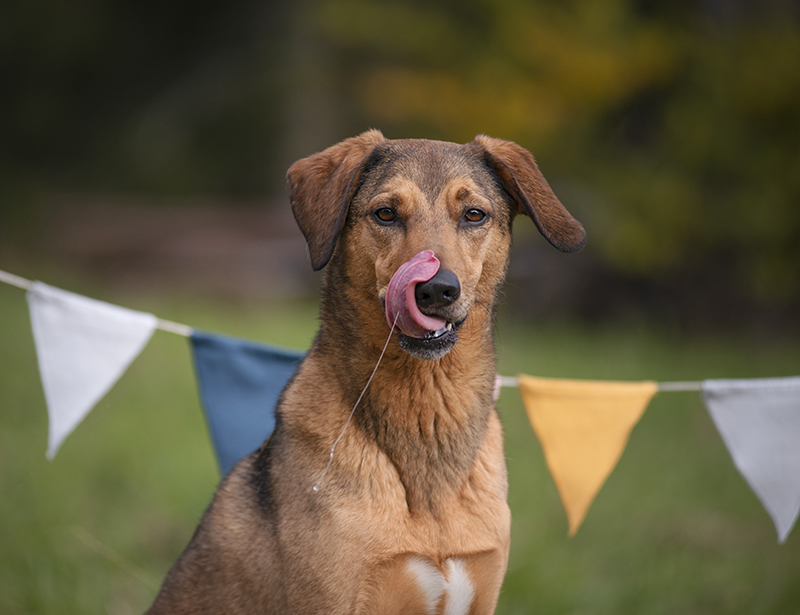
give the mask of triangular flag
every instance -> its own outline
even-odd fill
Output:
[[[146,345],[156,328],[157,320],[153,315],[123,308],[55,288],[35,281],[27,295],[40,373],[49,415],[49,435],[47,457],[52,459],[65,439],[104,395],[108,392]]]
[[[780,544],[786,540],[800,512],[800,377],[746,380],[707,380],[703,382],[703,398],[711,416],[727,447],[736,466],[762,503],[774,522]]]
[[[622,455],[632,429],[641,417],[658,388],[656,382],[603,382],[537,378],[521,375],[519,379],[519,388],[531,423],[540,441],[546,461],[557,487],[568,517],[570,535],[574,535],[580,526],[593,500]]]
[[[298,351],[268,346],[240,339],[194,331],[190,337],[201,398],[222,475],[226,474],[239,459],[257,449],[271,433],[275,424],[275,406],[282,390],[297,368],[305,353]]]

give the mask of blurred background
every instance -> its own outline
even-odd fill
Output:
[[[0,269],[201,328],[289,346],[307,347],[313,337],[319,276],[312,273],[285,196],[284,173],[293,161],[374,126],[390,138],[422,137],[467,142],[480,132],[516,141],[532,151],[558,196],[588,230],[588,246],[578,255],[560,255],[520,218],[498,328],[500,371],[562,377],[687,379],[797,375],[800,371],[800,9],[799,0],[233,0],[201,3],[182,0],[31,0],[0,3]],[[0,610],[5,613],[140,613],[188,539],[218,480],[183,341],[160,333],[120,383],[72,436],[53,463],[44,462],[47,421],[24,302],[19,290],[1,286],[0,296],[0,511]],[[499,613],[800,613],[800,546],[796,534],[779,550],[768,518],[736,472],[696,395],[659,396],[635,431],[630,446],[576,538],[568,541],[562,510],[515,392],[505,392],[500,405],[507,431],[515,546]]]
[[[418,2],[342,0],[192,2],[43,0],[5,3],[0,12],[0,257],[25,275],[28,261],[58,262],[122,287],[137,284],[240,296],[291,295],[315,292],[284,195],[284,173],[292,161],[374,126],[391,138],[423,137],[466,142],[480,132],[516,141],[532,151],[561,199],[588,228],[589,244],[579,258],[559,258],[520,223],[508,300],[532,315],[570,312],[589,319],[628,318],[635,312],[680,327],[738,326],[796,330],[800,294],[800,4],[795,0],[535,0]]]

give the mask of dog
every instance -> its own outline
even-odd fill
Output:
[[[225,477],[185,551],[168,574],[149,614],[489,614],[494,612],[508,561],[510,526],[502,427],[494,407],[496,371],[493,332],[498,293],[507,269],[513,220],[518,213],[530,217],[550,244],[567,253],[579,250],[585,241],[584,229],[557,200],[529,151],[512,142],[481,135],[465,145],[425,140],[389,140],[373,129],[294,163],[286,177],[291,205],[315,270],[326,268],[320,306],[320,327],[312,346],[277,402],[275,430],[258,450],[242,459]]]

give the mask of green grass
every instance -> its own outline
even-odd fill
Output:
[[[187,340],[160,331],[116,386],[65,442],[54,462],[45,461],[47,418],[23,292],[0,284],[0,614],[123,614],[144,612],[165,572],[186,544],[219,479],[197,395]],[[634,432],[618,467],[600,493],[576,537],[568,539],[566,519],[517,392],[505,388],[499,406],[506,429],[513,525],[510,563],[498,614],[738,613],[792,614],[800,611],[800,529],[779,547],[770,519],[736,471],[696,392],[657,395]],[[498,326],[500,373],[582,378],[684,380],[711,377],[787,376],[800,373],[800,348],[795,344],[758,344],[734,337],[697,340],[633,325],[628,329],[590,328],[572,325],[523,325],[507,313]],[[292,347],[308,347],[317,326],[314,302],[254,305],[102,294],[73,286],[73,290],[204,329]]]

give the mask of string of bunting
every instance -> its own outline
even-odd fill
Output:
[[[735,465],[774,521],[780,544],[785,542],[800,512],[800,377],[684,382],[615,382],[519,377],[497,376],[497,387],[517,387],[568,516],[570,536],[578,532],[591,504],[622,455],[632,430],[658,392],[699,391]],[[113,386],[148,343],[156,328],[189,338],[201,401],[221,472],[226,474],[238,459],[256,449],[274,429],[274,408],[280,393],[306,353],[207,332],[35,282],[0,270],[0,281],[26,290],[37,357],[49,418],[47,457],[52,460],[68,435]]]

